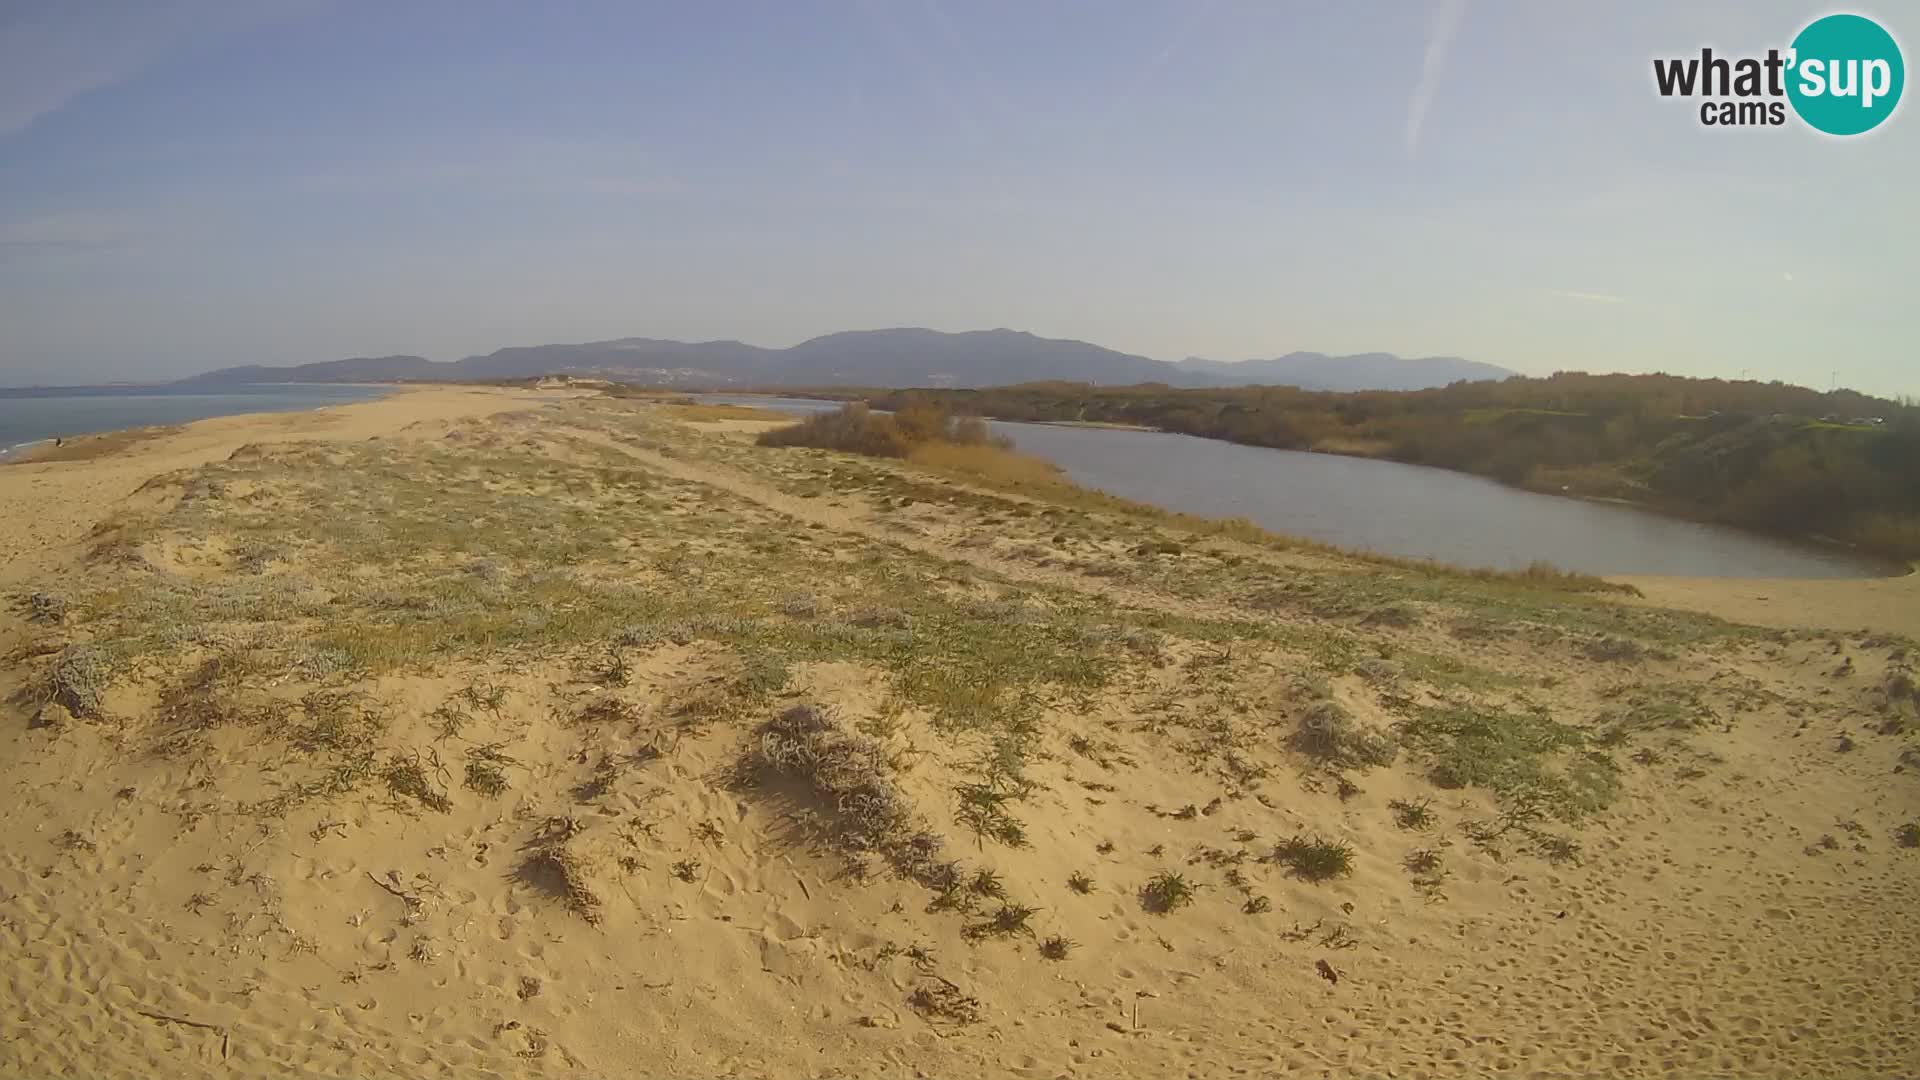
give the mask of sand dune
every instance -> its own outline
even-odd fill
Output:
[[[1920,867],[1920,706],[1904,582],[1646,583],[1643,602],[1553,593],[1181,533],[1163,521],[1043,503],[867,460],[751,446],[752,422],[686,423],[651,404],[431,389],[315,414],[212,420],[90,460],[0,468],[8,701],[0,758],[10,828],[0,842],[0,1073],[27,1076],[1380,1076],[1901,1076],[1920,1070],[1920,956],[1909,940]],[[1306,861],[1293,841],[1346,852],[1341,867]]]

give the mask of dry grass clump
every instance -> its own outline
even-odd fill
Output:
[[[436,811],[444,813],[452,810],[452,803],[443,787],[435,783],[428,766],[436,773],[445,774],[436,757],[424,760],[416,750],[411,755],[395,754],[389,760],[382,775],[391,793],[397,798],[407,798]]]
[[[1916,683],[1912,670],[1906,667],[1890,665],[1885,677],[1883,688],[1886,695],[1889,699],[1897,700],[1908,697],[1920,703],[1920,683]]]
[[[1589,659],[1605,662],[1617,662],[1628,663],[1637,662],[1647,657],[1648,651],[1636,641],[1621,637],[1603,636],[1586,643],[1582,648],[1582,654]]]
[[[27,605],[30,622],[45,624],[58,624],[64,621],[67,608],[66,601],[59,595],[43,592],[34,592],[29,596]]]
[[[54,838],[53,844],[62,850],[92,852],[96,850],[96,844],[84,834],[72,829],[67,829]]]
[[[917,826],[912,806],[892,778],[893,768],[882,743],[842,730],[823,708],[801,703],[787,709],[760,727],[757,740],[741,763],[748,780],[780,775],[804,782],[812,794],[832,809],[831,839],[841,850],[854,855],[878,853],[905,875],[923,882],[935,875],[942,838]]]
[[[64,649],[46,679],[45,698],[64,707],[76,717],[96,719],[103,715],[103,697],[113,680],[113,667],[110,656],[98,648],[82,644]]]
[[[1046,492],[1064,487],[1069,483],[1059,468],[1043,459],[1016,452],[1004,445],[940,442],[920,444],[909,451],[908,460],[913,464],[933,472],[962,479],[991,481],[1007,489],[1025,493]]]
[[[1388,735],[1356,725],[1344,707],[1330,699],[1322,699],[1312,703],[1302,716],[1291,741],[1294,749],[1326,767],[1362,769],[1391,764],[1399,748]]]
[[[464,774],[464,786],[482,796],[497,797],[511,788],[503,766],[517,764],[515,760],[501,751],[496,743],[469,749]]]
[[[600,863],[577,843],[583,827],[572,818],[551,818],[525,848],[526,854],[517,871],[517,877],[523,882],[564,900],[571,909],[589,924],[597,925],[604,919],[604,902],[592,883]]]
[[[1422,896],[1430,901],[1436,902],[1443,898],[1442,888],[1448,875],[1441,852],[1434,849],[1418,849],[1409,853],[1403,860],[1403,866],[1410,876],[1413,887]]]
[[[1436,817],[1431,808],[1431,799],[1422,798],[1418,800],[1394,799],[1389,801],[1388,808],[1394,819],[1396,826],[1404,830],[1423,831],[1431,827],[1435,822]]]
[[[584,726],[594,726],[630,723],[640,718],[643,713],[639,707],[610,694],[596,698],[583,707],[572,719],[573,724]]]
[[[933,975],[930,980],[914,990],[907,1000],[910,1006],[930,1020],[941,1020],[961,1024],[970,1024],[979,1021],[981,1004],[977,997],[964,993],[954,983]]]
[[[1007,938],[1019,933],[1032,933],[1028,923],[1038,909],[1028,905],[1003,900],[998,908],[989,915],[962,928],[962,936],[972,940],[990,937]]]
[[[846,620],[850,625],[864,629],[911,629],[913,620],[910,614],[897,608],[874,606],[856,610],[848,615]]]
[[[490,762],[475,760],[469,760],[465,768],[464,783],[468,789],[484,796],[493,797],[504,793],[510,787],[505,774],[498,766]]]

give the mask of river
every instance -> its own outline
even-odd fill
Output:
[[[992,429],[1013,439],[1019,450],[1059,465],[1076,483],[1131,500],[1207,517],[1243,517],[1278,533],[1389,555],[1437,560],[1467,567],[1517,569],[1542,560],[1564,569],[1593,574],[1760,578],[1871,577],[1891,572],[1891,568],[1850,554],[1721,526],[1678,519],[1628,506],[1527,492],[1470,474],[1372,459],[1254,447],[1184,435],[1136,430],[992,421]],[[700,395],[701,399],[802,413],[835,409],[840,403],[743,395]]]

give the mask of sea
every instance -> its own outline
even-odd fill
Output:
[[[390,392],[388,388],[370,386],[276,384],[221,387],[120,386],[0,388],[0,458],[47,440],[140,427],[172,425],[213,417],[249,413],[300,411],[379,398]]]

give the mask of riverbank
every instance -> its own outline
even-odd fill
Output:
[[[1102,387],[1056,383],[965,390],[925,389],[866,392],[875,407],[889,408],[916,397],[965,413],[1019,422],[1068,420],[1122,422],[1194,437],[1286,451],[1314,451],[1455,471],[1531,491],[1629,497],[1655,513],[1792,539],[1817,531],[1871,556],[1905,562],[1920,558],[1920,509],[1910,481],[1913,462],[1920,459],[1920,410],[1842,392],[1832,400],[1802,388],[1651,376],[1560,374],[1548,378],[1469,383],[1422,391],[1337,393],[1278,387],[1177,389],[1161,386]],[[1880,418],[1871,424],[1839,425],[1816,421],[1842,401]]]
[[[1919,875],[1912,645],[1889,634],[1760,630],[1679,608],[1207,535],[1114,502],[1011,493],[903,462],[752,445],[761,421],[635,401],[435,388],[321,413],[208,421],[101,458],[0,470],[8,608],[0,613],[0,781],[14,796],[0,850],[0,1071],[30,1075],[492,1074],[1215,1076],[1246,1068],[1366,1076],[1495,1073],[1724,1076],[1895,1075],[1917,1049],[1899,1006],[1920,993],[1920,965],[1900,934]]]
[[[1216,519],[1243,518],[1269,531],[1339,548],[1490,570],[1518,570],[1545,561],[1573,573],[1600,575],[1634,574],[1691,577],[1770,578],[1886,576],[1897,568],[1833,544],[1803,544],[1606,500],[1555,498],[1466,473],[1354,455],[1282,450],[1154,430],[1094,428],[1068,424],[989,422],[992,433],[1012,439],[1023,454],[1049,462],[1080,486],[1169,511]],[[761,398],[768,409],[805,413],[831,411],[840,403],[802,399]],[[706,395],[702,401],[752,402],[750,396]]]

